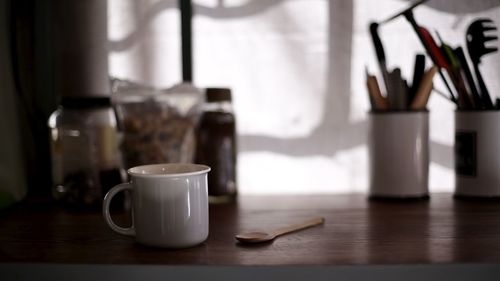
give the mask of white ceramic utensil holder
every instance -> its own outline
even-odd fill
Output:
[[[429,115],[427,111],[389,111],[387,112],[371,112],[369,118],[370,122],[369,141],[369,159],[370,181],[369,195],[373,198],[428,198],[429,146]]]
[[[482,111],[455,111],[455,168],[456,182],[455,195],[459,197],[500,197],[500,111],[488,110]]]

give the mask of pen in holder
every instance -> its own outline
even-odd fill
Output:
[[[369,115],[370,124],[369,141],[369,160],[370,182],[369,193],[371,198],[428,198],[429,146],[429,111],[372,111]]]
[[[490,198],[495,197],[500,198],[500,111],[496,110],[479,110],[475,111],[455,111],[455,167],[456,181],[455,196],[462,197]]]

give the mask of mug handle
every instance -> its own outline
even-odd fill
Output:
[[[132,186],[131,183],[123,183],[113,187],[109,192],[105,195],[103,203],[103,213],[104,219],[110,228],[114,231],[120,234],[130,236],[135,236],[135,228],[133,222],[131,227],[126,228],[116,225],[111,218],[109,209],[112,198],[118,193],[125,190],[132,190]]]

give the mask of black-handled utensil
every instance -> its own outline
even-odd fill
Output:
[[[462,47],[458,47],[454,49],[454,52],[460,66],[460,68],[465,76],[467,83],[468,87],[470,90],[473,99],[477,109],[483,109],[484,107],[480,96],[475,83],[472,73],[470,69],[463,50]]]
[[[378,30],[379,24],[375,22],[371,22],[369,26],[370,34],[372,39],[376,54],[380,70],[381,70],[382,75],[384,82],[387,88],[388,82],[388,73],[386,63],[386,59],[384,50],[382,42],[379,35],[378,34]]]
[[[401,11],[394,15],[381,22],[381,24],[389,22],[399,17],[400,16],[412,11],[413,9],[427,1],[428,0],[418,0],[420,1],[416,1],[407,8],[405,10]]]
[[[487,36],[485,32],[494,30],[498,30],[491,19],[484,18],[476,20],[470,24],[467,30],[466,35],[467,48],[471,59],[479,86],[481,99],[486,109],[494,109],[493,104],[490,96],[481,74],[479,69],[479,65],[481,61],[481,57],[487,54],[495,52],[499,49],[495,47],[486,47],[486,42],[497,40],[497,36]]]
[[[420,85],[425,69],[425,55],[421,54],[417,54],[415,58],[415,62],[414,69],[413,78],[410,90],[409,91],[409,98],[408,98],[410,103],[412,102],[414,98],[418,88]]]
[[[386,61],[384,49],[380,38],[378,34],[378,28],[379,24],[375,22],[371,22],[369,26],[370,33],[375,49],[377,58],[379,62],[385,64]]]

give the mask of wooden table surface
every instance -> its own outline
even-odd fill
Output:
[[[427,201],[405,202],[390,202],[370,201],[362,194],[346,195],[306,196],[252,196],[240,197],[237,203],[210,206],[210,235],[205,243],[189,249],[173,250],[146,247],[135,243],[132,238],[121,236],[111,231],[105,224],[100,213],[77,213],[68,211],[39,200],[30,200],[6,211],[0,212],[0,263],[138,264],[199,265],[336,265],[482,263],[500,263],[500,202],[458,201],[449,194],[435,194]],[[238,244],[234,238],[236,233],[246,230],[269,229],[306,219],[313,216],[323,216],[326,220],[325,225],[311,228],[279,238],[271,243],[249,246]],[[124,218],[125,214],[116,214],[117,219]]]

